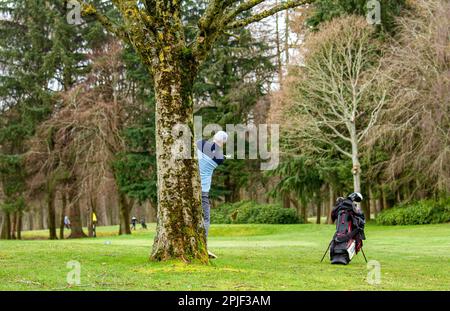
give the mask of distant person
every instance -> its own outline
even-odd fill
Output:
[[[97,217],[95,212],[93,212],[92,215],[92,223],[93,237],[96,237],[96,229],[97,221]]]
[[[70,229],[70,221],[68,216],[65,216],[64,219],[64,225],[66,229]]]
[[[137,220],[137,218],[133,216],[131,220],[131,228],[134,230],[136,230]]]
[[[203,213],[205,234],[207,240],[210,224],[210,208],[209,193],[211,185],[213,172],[217,166],[223,164],[224,161],[223,146],[226,142],[228,138],[228,134],[223,131],[218,131],[214,136],[212,142],[207,140],[199,140],[197,143],[197,149],[202,192],[201,199]],[[209,251],[208,252],[209,258],[217,258],[217,256]]]
[[[144,218],[141,218],[141,222],[140,222],[142,229],[147,229],[147,226]]]

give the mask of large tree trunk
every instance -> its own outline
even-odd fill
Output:
[[[119,198],[120,217],[119,234],[120,235],[127,234],[131,234],[130,223],[130,205],[132,205],[127,202],[125,195],[119,192],[118,196]]]
[[[175,25],[173,29],[166,29],[164,36],[164,45],[161,49],[158,66],[154,70],[154,78],[156,94],[156,142],[158,177],[157,186],[158,194],[157,228],[151,257],[155,260],[164,260],[178,258],[187,261],[198,259],[203,262],[208,262],[201,204],[201,192],[197,160],[191,157],[195,154],[195,147],[194,138],[191,134],[193,129],[193,106],[192,89],[194,78],[196,74],[196,65],[190,58],[189,54],[185,55],[177,47],[181,29]],[[188,128],[191,133],[183,133],[189,146],[184,145],[184,148],[174,148],[175,142],[181,136],[175,136],[174,128],[180,125]],[[181,156],[181,154],[187,154],[191,159]]]
[[[69,237],[67,238],[81,238],[86,237],[86,234],[83,232],[81,216],[81,212],[79,203],[79,199],[76,196],[76,191],[75,191],[71,189],[70,191],[69,198],[70,202],[69,217],[70,221],[71,233]]]
[[[53,190],[49,190],[47,194],[47,201],[48,219],[49,239],[52,240],[57,239],[56,226],[56,222],[55,201],[55,191]]]

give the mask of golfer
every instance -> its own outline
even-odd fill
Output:
[[[64,219],[64,224],[66,229],[70,229],[70,221],[68,216],[65,216]]]
[[[210,223],[210,209],[209,192],[211,187],[212,177],[215,168],[219,165],[223,164],[224,161],[223,146],[226,142],[228,138],[228,134],[223,131],[218,131],[214,136],[212,142],[205,140],[199,140],[197,143],[197,150],[201,183],[202,193],[201,197],[204,221],[206,240],[207,240]],[[208,252],[209,258],[216,258],[218,257],[209,251]]]
[[[96,237],[96,229],[97,221],[97,217],[95,213],[96,212],[92,212],[92,225],[93,237]]]
[[[136,217],[134,215],[131,220],[131,229],[136,230],[136,226],[138,221]]]

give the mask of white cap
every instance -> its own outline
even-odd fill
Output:
[[[228,134],[226,132],[222,131],[218,131],[214,136],[213,141],[214,139],[214,142],[220,145],[222,145],[227,142],[228,136]]]

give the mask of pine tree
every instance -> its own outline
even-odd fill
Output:
[[[3,1],[0,10],[2,17],[0,25],[0,34],[3,38],[0,42],[0,98],[2,119],[0,130],[0,148],[2,167],[9,167],[1,173],[3,192],[6,197],[4,202],[8,205],[5,215],[5,223],[10,223],[10,213],[23,210],[23,204],[16,205],[18,198],[24,196],[25,186],[20,186],[11,192],[9,180],[20,180],[25,174],[23,165],[19,165],[21,156],[26,150],[25,141],[32,134],[37,124],[50,113],[53,102],[49,88],[50,76],[46,67],[45,52],[50,50],[51,42],[48,37],[48,29],[49,21],[45,6],[43,1]],[[13,207],[21,205],[21,208],[13,209]]]

